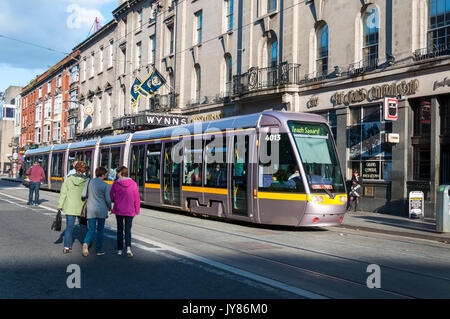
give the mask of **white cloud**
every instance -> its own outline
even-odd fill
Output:
[[[97,17],[99,21],[102,25],[105,21],[104,17],[99,10],[95,9],[89,9],[81,6],[77,4],[73,3],[67,7],[66,12],[70,13],[66,21],[67,27],[70,29],[90,28],[93,24]]]

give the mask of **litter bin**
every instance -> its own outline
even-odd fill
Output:
[[[438,202],[436,216],[436,232],[450,232],[450,185],[441,185],[438,189]]]
[[[423,218],[424,216],[424,193],[420,191],[411,191],[409,194],[409,218]]]

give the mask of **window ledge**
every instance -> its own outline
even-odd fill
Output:
[[[256,20],[257,21],[263,20],[268,17],[270,17],[271,18],[279,13],[279,10],[277,9],[266,13],[262,15],[257,17]]]

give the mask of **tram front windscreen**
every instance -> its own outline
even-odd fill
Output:
[[[295,121],[287,121],[294,138],[304,169],[311,193],[321,193],[326,192],[337,193],[345,192],[344,182],[342,176],[337,155],[332,140],[333,138],[327,125],[322,123],[299,122]]]

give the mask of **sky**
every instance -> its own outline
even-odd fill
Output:
[[[12,85],[25,86],[38,75],[44,73],[47,69],[60,61],[78,44],[87,38],[96,17],[98,17],[100,24],[104,25],[113,19],[112,11],[118,7],[118,0],[0,0],[0,92]]]

